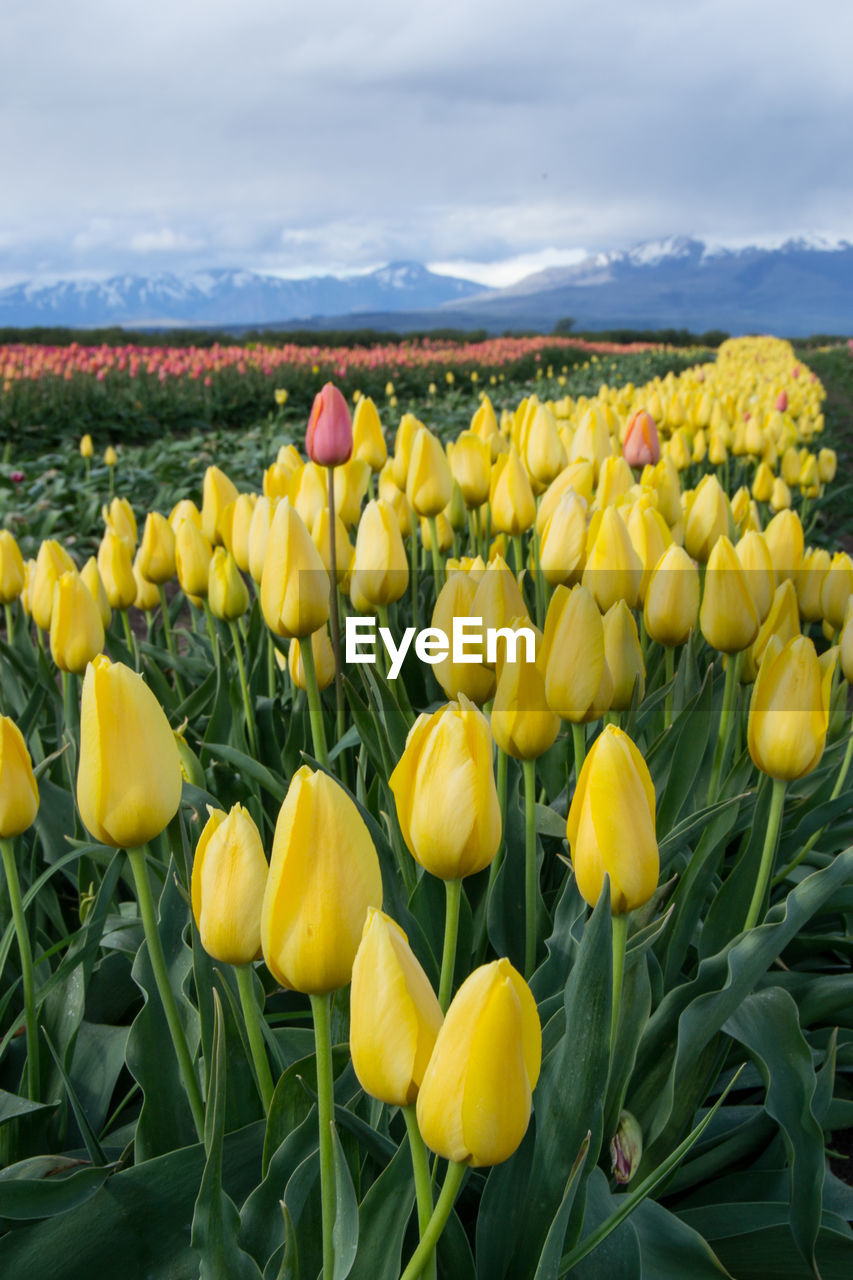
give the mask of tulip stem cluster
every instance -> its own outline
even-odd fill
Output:
[[[729,744],[732,718],[737,699],[742,653],[729,654],[726,663],[724,691],[718,735],[708,795],[709,804],[715,802],[718,798],[722,771]]]
[[[0,847],[14,925],[20,956],[24,997],[25,1021],[27,1041],[27,1075],[28,1095],[31,1101],[39,1101],[40,1079],[38,1029],[36,1018],[35,985],[32,953],[24,913],[20,885],[15,858],[13,841],[7,838],[0,840]]]
[[[329,993],[310,995],[315,1033],[322,1216],[322,1229],[323,1279],[330,1280],[334,1273],[334,1256],[333,1233],[336,1208],[333,1137],[332,1130],[334,1111],[332,1051],[331,1036],[331,1001]]]
[[[145,846],[126,850],[132,871],[151,966],[166,1018],[175,1051],[182,1080],[192,1113],[199,1141],[204,1139],[204,1109],[199,1087],[171,986],[160,937],[148,873]]]
[[[429,1225],[433,1212],[432,1176],[430,1170],[428,1153],[417,1123],[416,1108],[413,1104],[401,1108],[405,1121],[408,1135],[414,1179],[420,1237],[422,1239]],[[436,1261],[434,1251],[429,1261],[425,1264],[422,1273],[422,1280],[436,1280]]]
[[[434,1252],[451,1212],[467,1169],[466,1164],[450,1161],[448,1167],[444,1183],[431,1218],[418,1246],[401,1276],[399,1280],[413,1280],[426,1275],[425,1269]]]
[[[253,704],[250,698],[243,655],[241,638],[236,623],[232,620],[229,625],[232,638],[243,702],[245,707],[247,728],[250,748],[255,758],[259,759],[259,746]]]
[[[439,1002],[442,1012],[446,1012],[451,999],[456,958],[459,917],[462,891],[462,879],[447,879],[445,883],[446,901],[445,930],[439,989]]]
[[[748,932],[757,924],[769,883],[781,823],[787,782],[774,777],[770,808],[758,876],[743,931]]]
[[[177,660],[177,653],[169,617],[168,605],[164,586],[161,582],[158,587],[165,641],[168,653],[175,664]],[[173,669],[174,674],[175,688],[180,700],[183,701],[185,696],[176,664]]]
[[[269,1113],[274,1091],[274,1084],[265,1047],[259,1012],[254,989],[254,973],[251,965],[235,965],[235,970],[239,994],[258,1088],[265,1114]]]
[[[536,786],[535,759],[526,759],[522,761],[524,782],[525,816],[525,952],[524,973],[525,979],[529,981],[535,969],[536,949],[536,900],[538,884],[536,854],[535,809],[536,799]]]

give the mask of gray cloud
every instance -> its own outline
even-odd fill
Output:
[[[808,228],[852,234],[853,174],[845,162],[853,120],[853,92],[847,64],[853,26],[849,0],[814,0],[799,11],[758,0],[531,1],[466,0],[409,12],[390,0],[320,0],[310,11],[281,0],[153,0],[138,9],[101,0],[37,0],[5,16],[0,59],[0,130],[3,140],[3,198],[0,204],[0,273],[5,276],[228,264],[283,270],[360,267],[402,256],[431,260],[492,260],[551,248],[608,247],[675,231],[741,239]]]

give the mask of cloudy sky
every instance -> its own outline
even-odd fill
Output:
[[[853,239],[852,0],[813,0],[799,5],[757,0],[437,0],[425,7],[390,0],[239,0],[148,0],[141,6],[106,0],[31,0],[5,8],[0,36],[0,284],[23,278],[238,266],[289,274],[354,271],[405,257],[495,283],[507,283],[540,265],[573,261],[583,249],[621,247],[678,232],[726,243],[751,243],[809,231]]]

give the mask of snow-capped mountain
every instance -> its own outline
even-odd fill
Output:
[[[252,325],[323,316],[357,316],[359,312],[431,309],[446,302],[482,293],[482,286],[467,281],[435,274],[415,262],[395,262],[368,273],[341,278],[333,276],[288,279],[242,270],[217,269],[184,276],[162,273],[147,276],[126,274],[103,280],[68,280],[49,283],[28,282],[0,290],[0,325],[14,326],[183,325]]]

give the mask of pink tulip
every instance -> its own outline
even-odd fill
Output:
[[[326,466],[337,466],[346,462],[351,456],[353,442],[351,418],[347,404],[341,392],[331,383],[327,383],[315,397],[306,434],[306,451],[313,462]]]
[[[782,390],[778,395],[776,401],[776,410],[783,413],[787,410],[788,404],[788,399],[786,391]]]
[[[634,413],[629,421],[623,446],[623,456],[632,467],[640,467],[658,462],[660,457],[660,443],[654,420],[646,410],[639,410]]]

